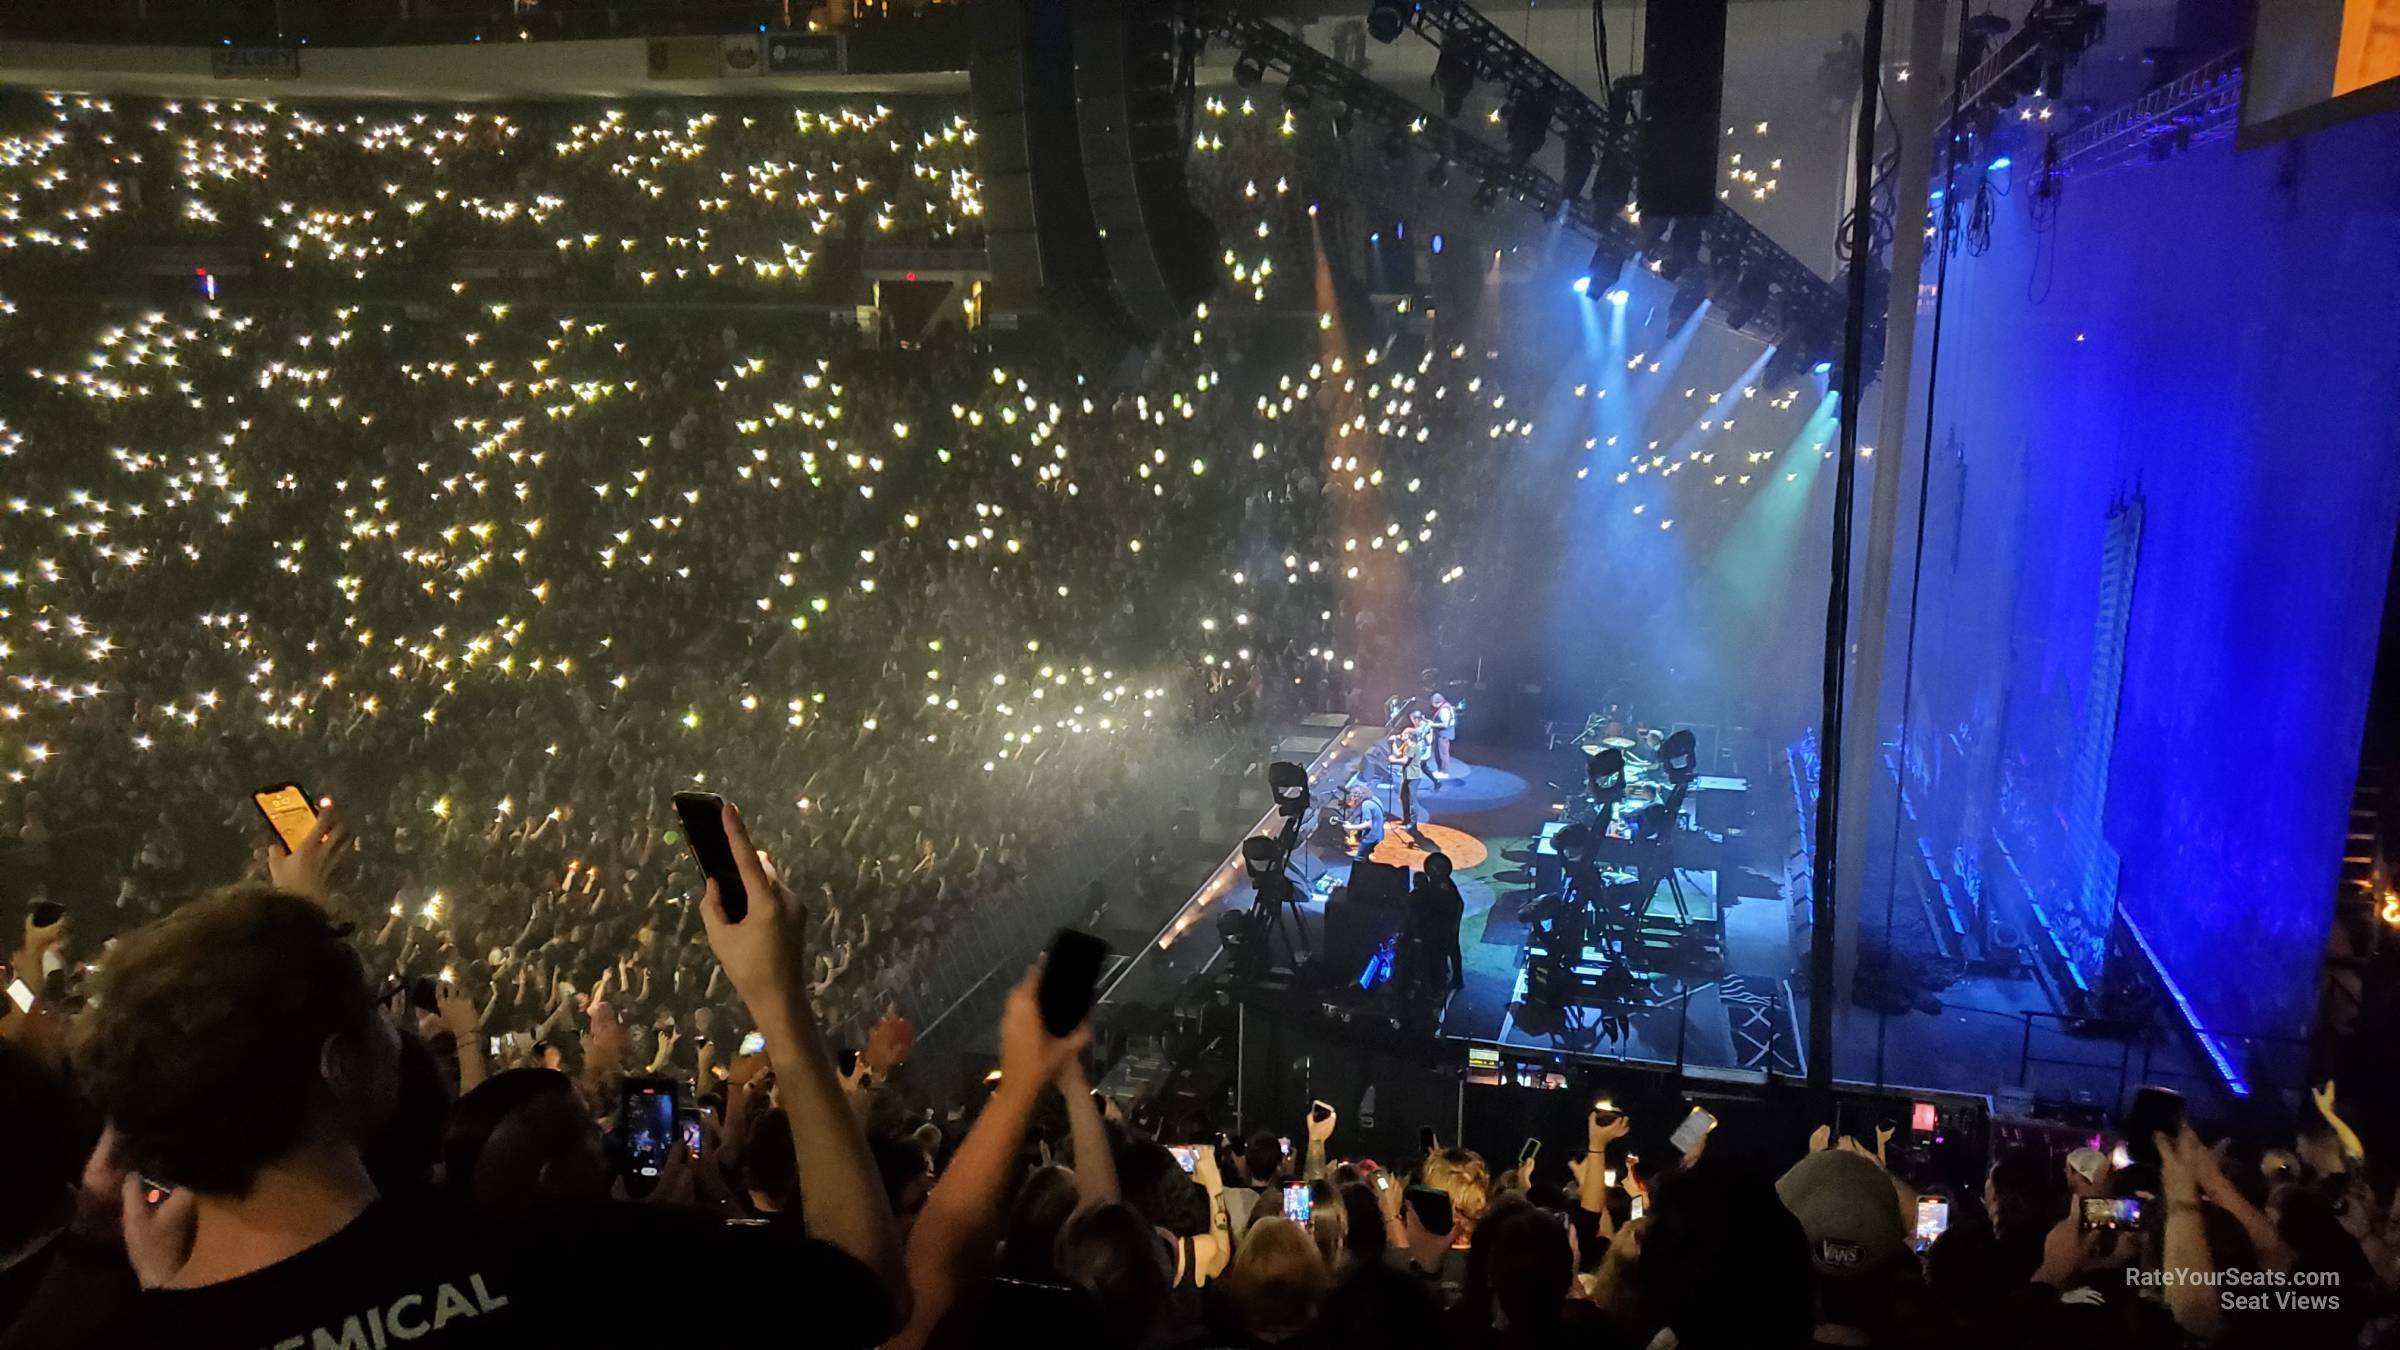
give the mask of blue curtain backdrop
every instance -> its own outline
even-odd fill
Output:
[[[2019,839],[2012,856],[2037,896],[2084,893],[2071,834],[2073,745],[2092,691],[2105,538],[2112,507],[2139,498],[2142,526],[2101,826],[2122,867],[2118,900],[2237,1074],[2289,1082],[2297,1047],[2244,1037],[2304,1037],[2313,1011],[2400,499],[2400,121],[2385,115],[2242,156],[2226,141],[2067,184],[2053,214],[2038,216],[2026,180],[1999,197],[1989,253],[1952,260],[1933,445],[1911,742],[1942,786],[1919,810],[1967,854],[1990,858],[1992,840]],[[1904,511],[1893,639],[1903,635],[1914,481]],[[1978,173],[1957,185],[1963,215]]]

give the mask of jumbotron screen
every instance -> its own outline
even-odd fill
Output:
[[[2258,3],[2241,117],[2242,144],[2254,145],[2325,126],[2347,117],[2400,107],[2400,0],[2262,0]]]

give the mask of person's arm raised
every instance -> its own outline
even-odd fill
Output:
[[[1338,1123],[1338,1114],[1330,1104],[1316,1100],[1311,1105],[1305,1124],[1306,1145],[1303,1178],[1312,1182],[1324,1179],[1327,1171],[1327,1147],[1330,1136]]]
[[[2184,1131],[2153,1136],[2160,1156],[2161,1188],[2167,1208],[2161,1252],[2162,1273],[2168,1281],[2164,1301],[2176,1324],[2189,1335],[2204,1340],[2215,1337],[2222,1324],[2214,1262],[2205,1232],[2197,1178],[2188,1166]]]
[[[1119,1200],[1120,1189],[1105,1121],[1077,1054],[1068,1056],[1060,1066],[1054,1080],[1065,1101],[1073,1149],[1073,1167],[1079,1206],[1086,1208]]]
[[[437,1015],[442,1026],[453,1034],[459,1075],[459,1091],[461,1095],[472,1090],[486,1079],[488,1072],[480,1030],[481,1020],[469,995],[446,980],[437,983],[435,989]]]
[[[727,917],[716,881],[709,880],[700,903],[708,942],[767,1043],[781,1103],[789,1121],[801,1193],[807,1197],[806,1220],[810,1233],[861,1260],[883,1283],[894,1324],[906,1321],[910,1293],[897,1228],[861,1128],[849,1109],[821,1026],[801,995],[804,954],[794,937],[799,924],[780,885],[766,873],[737,810],[728,802],[723,813],[724,829],[750,904],[738,924]]]
[[[958,1301],[966,1271],[968,1250],[995,1227],[1017,1156],[1041,1093],[1090,1040],[1087,1026],[1062,1039],[1049,1037],[1040,1017],[1038,969],[1029,969],[1004,1004],[999,1037],[1000,1081],[929,1196],[911,1232],[907,1253],[908,1278],[916,1300],[908,1323],[884,1350],[918,1350]],[[1078,1191],[1083,1187],[1081,1138],[1078,1139]]]

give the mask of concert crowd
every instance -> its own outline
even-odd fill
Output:
[[[1084,880],[1074,840],[1160,825],[1251,726],[1382,697],[1403,632],[1477,599],[1495,473],[1533,425],[1495,354],[1440,337],[1351,345],[1331,311],[1293,348],[1260,339],[1245,310],[1318,307],[1310,208],[1273,113],[1216,102],[1194,174],[1228,242],[1221,294],[1125,385],[941,324],[861,343],[852,303],[872,251],[980,244],[972,130],[954,109],[773,103],[497,111],[55,98],[0,107],[0,816],[15,999],[1,1007],[0,1345],[469,1346],[591,1334],[712,1334],[750,1308],[815,1344],[1372,1345],[2352,1345],[2384,1328],[2391,1187],[2325,1106],[2294,1154],[2205,1149],[2183,1134],[2116,1175],[2004,1157],[1922,1256],[1910,1250],[1915,1194],[1860,1141],[1823,1141],[1775,1182],[1699,1144],[1661,1165],[1628,1157],[1626,1118],[1594,1118],[1583,1156],[1520,1167],[1455,1146],[1377,1164],[1351,1148],[1330,1109],[1247,1139],[1090,1092],[1083,1030],[1047,1029],[1030,973],[1000,1014],[998,1077],[973,1100],[909,1074],[916,1022],[942,1011],[933,958],[966,917]],[[695,866],[669,796],[720,791],[750,909],[737,921]],[[2310,1275],[2330,1305],[2221,1306],[2203,1274]],[[330,805],[295,849],[272,844],[251,792],[287,780]],[[2085,1229],[2070,1200],[2145,1187],[2160,1218],[2130,1232]],[[657,1079],[693,1110],[663,1150],[625,1086]]]

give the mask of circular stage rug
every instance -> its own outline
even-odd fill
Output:
[[[1437,848],[1451,859],[1454,871],[1464,872],[1483,863],[1488,857],[1488,847],[1479,839],[1461,830],[1438,824],[1426,824],[1411,832],[1394,824],[1370,856],[1372,861],[1415,869],[1422,868],[1431,848]]]
[[[1461,761],[1453,761],[1459,776],[1429,791],[1424,800],[1434,811],[1469,812],[1491,809],[1514,801],[1526,794],[1530,786],[1525,778],[1489,765],[1471,765]]]

